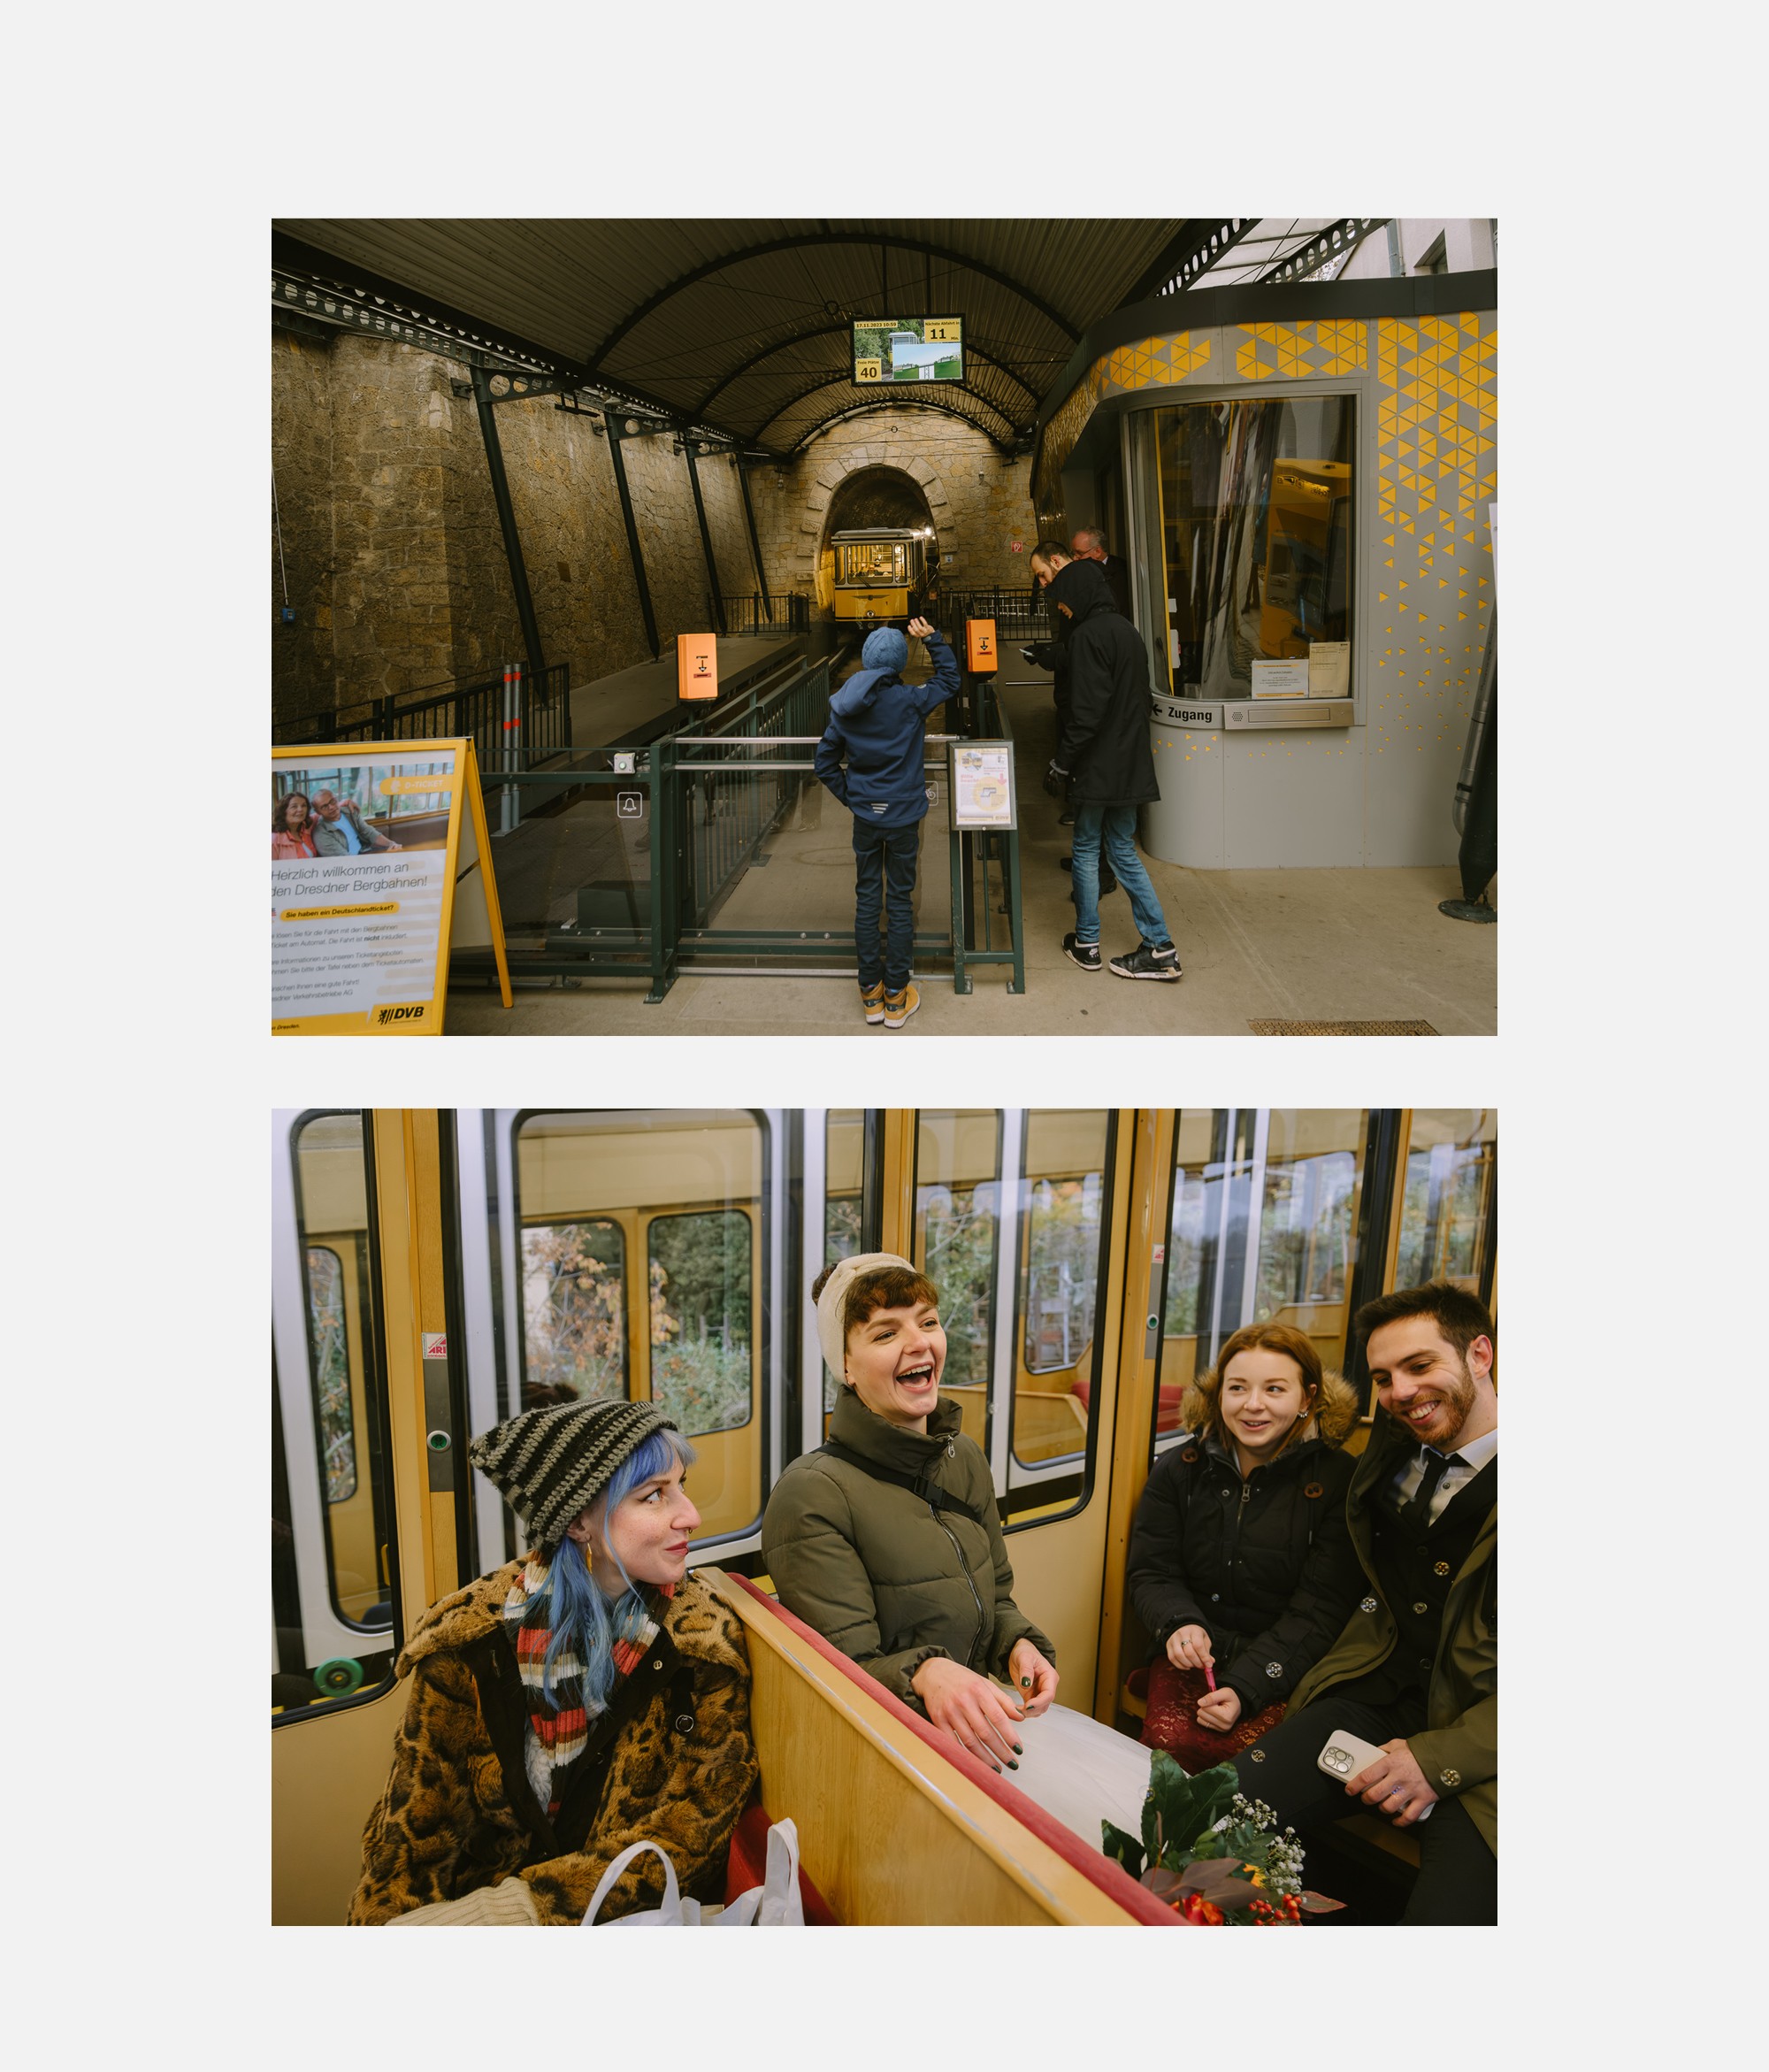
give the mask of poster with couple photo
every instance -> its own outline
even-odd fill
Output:
[[[272,755],[272,1034],[442,1032],[449,947],[494,946],[507,1005],[510,1004],[503,944],[472,744],[464,740],[273,750]]]

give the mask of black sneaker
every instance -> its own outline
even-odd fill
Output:
[[[1135,952],[1127,956],[1111,960],[1110,968],[1114,974],[1127,978],[1173,982],[1181,979],[1182,971],[1176,947],[1170,942],[1157,946],[1141,942]]]
[[[1070,932],[1065,935],[1061,945],[1064,955],[1085,971],[1097,972],[1101,969],[1101,954],[1098,942],[1084,944],[1078,941],[1076,932]]]

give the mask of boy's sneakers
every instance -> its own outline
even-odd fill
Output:
[[[885,992],[884,982],[880,981],[869,988],[861,988],[861,998],[865,1021],[869,1024],[877,1024],[885,1018]]]
[[[1064,955],[1072,962],[1084,971],[1097,973],[1101,968],[1101,953],[1098,942],[1082,944],[1073,931],[1064,936],[1061,946]]]
[[[900,1028],[909,1017],[918,1010],[920,1001],[918,990],[913,983],[908,983],[901,993],[885,993],[883,1001],[883,1021],[888,1029]]]
[[[1111,960],[1109,969],[1120,978],[1173,982],[1181,979],[1182,971],[1176,947],[1170,941],[1155,947],[1141,941],[1136,951],[1126,956]]]

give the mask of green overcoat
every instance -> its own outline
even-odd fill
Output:
[[[869,1410],[846,1385],[839,1392],[829,1436],[837,1443],[884,1466],[930,1480],[983,1515],[983,1523],[931,1506],[909,1490],[875,1479],[861,1469],[819,1451],[803,1455],[786,1467],[770,1500],[762,1525],[762,1553],[780,1601],[906,1702],[925,1712],[909,1681],[924,1660],[944,1654],[981,1673],[1006,1677],[1011,1647],[1023,1637],[1054,1664],[1053,1646],[1013,1603],[1013,1579],[985,1457],[961,1432],[959,1406],[942,1399],[930,1415],[926,1436],[893,1425]]]
[[[1427,1731],[1408,1737],[1408,1746],[1432,1789],[1441,1797],[1459,1797],[1490,1848],[1497,1852],[1497,1503],[1489,1511],[1468,1556],[1451,1581],[1428,1684]],[[1370,1440],[1351,1482],[1346,1502],[1350,1532],[1368,1589],[1333,1647],[1301,1680],[1287,1710],[1290,1715],[1307,1707],[1323,1707],[1334,1687],[1364,1675],[1389,1659],[1398,1639],[1397,1627],[1377,1580],[1372,1550],[1371,1502],[1374,1492],[1393,1475],[1415,1443],[1405,1426],[1379,1409]]]

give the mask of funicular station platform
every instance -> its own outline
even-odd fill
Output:
[[[278,745],[473,736],[479,751],[517,1003],[501,1006],[485,954],[456,956],[448,1026],[463,1033],[870,1033],[855,1012],[851,818],[810,773],[831,697],[876,619],[843,616],[836,534],[924,541],[926,613],[961,653],[967,619],[994,620],[1001,659],[930,720],[914,959],[925,1007],[908,1033],[1492,1032],[1497,932],[1439,910],[1485,909],[1493,891],[1497,277],[1490,224],[1237,219],[1116,223],[281,223],[272,278],[277,579],[273,730]],[[1039,784],[1058,738],[1049,673],[1020,653],[1049,635],[1031,551],[1091,526],[1126,566],[1132,615],[1148,651],[1159,801],[1141,809],[1137,838],[1185,969],[1180,986],[1125,986],[1067,962],[1068,831]],[[961,312],[963,358],[877,383],[856,379],[857,326],[898,311]],[[948,748],[974,737],[1011,744],[1019,825],[993,833],[949,825]],[[678,698],[676,639],[716,635],[717,699]],[[1135,945],[1122,893],[1100,902],[1107,953]]]

